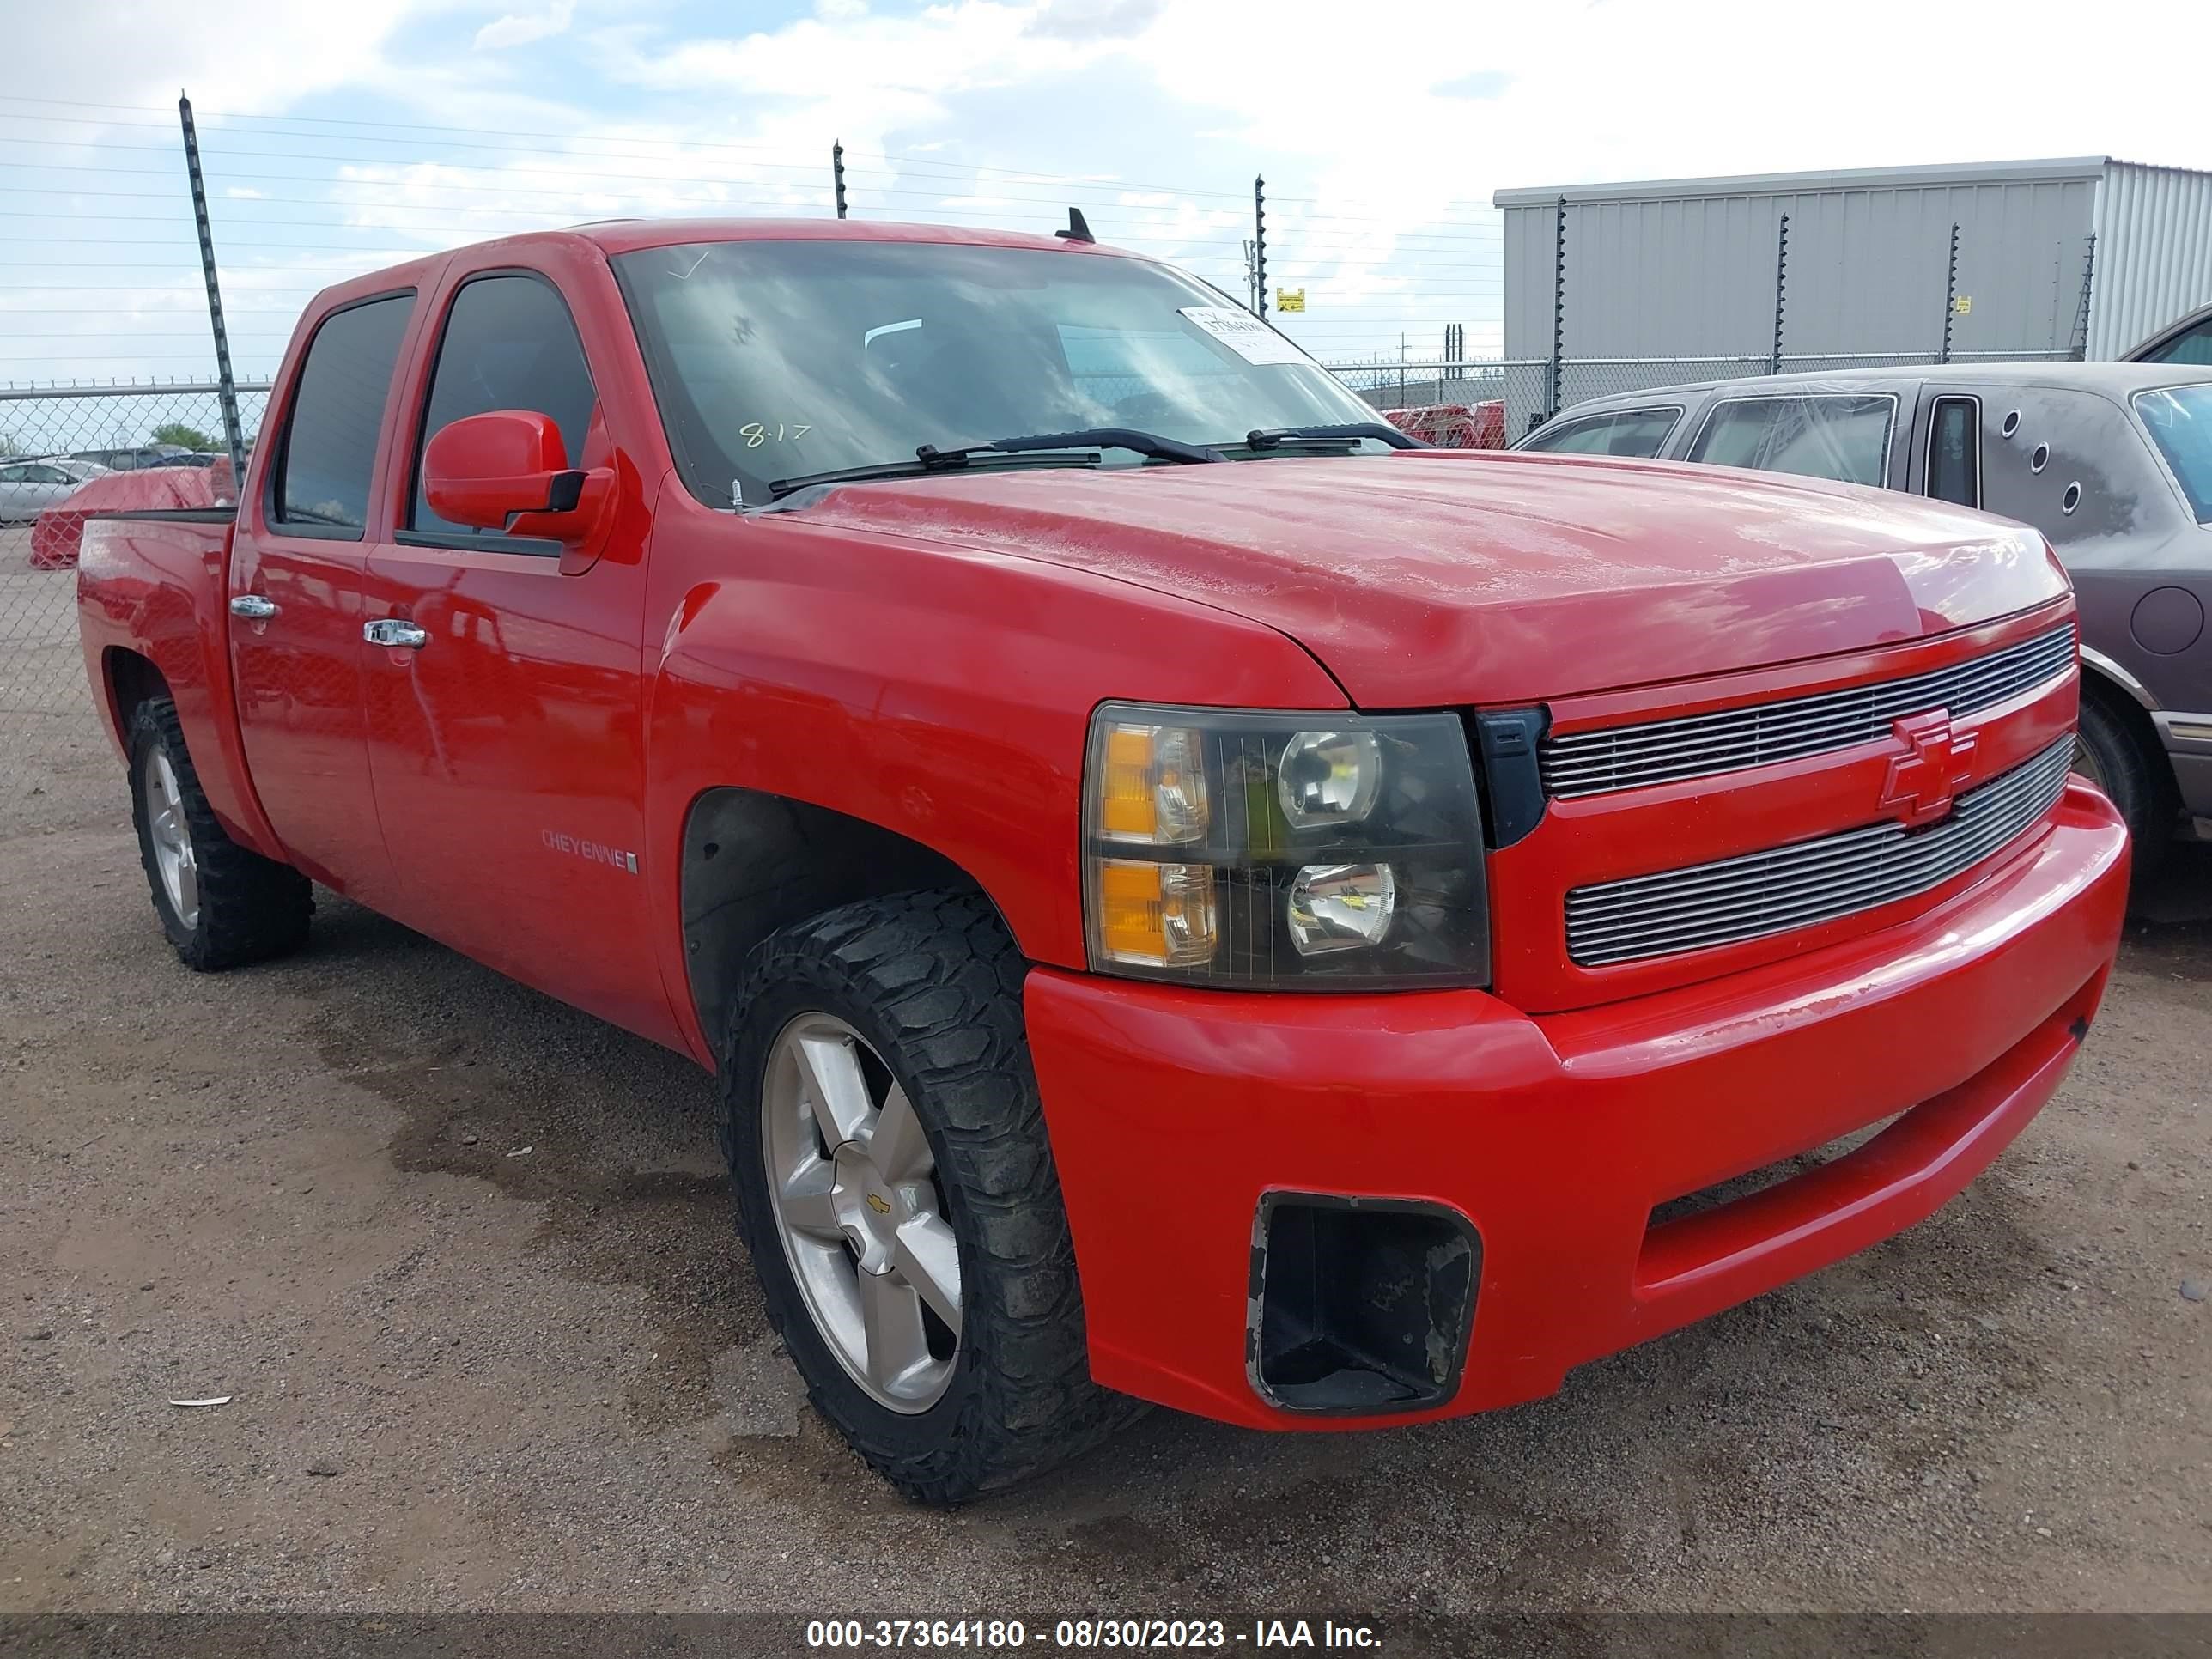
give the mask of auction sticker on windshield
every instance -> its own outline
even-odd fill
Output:
[[[1224,344],[1249,363],[1260,365],[1305,363],[1309,359],[1296,345],[1250,313],[1233,307],[1190,307],[1179,308],[1182,315]]]

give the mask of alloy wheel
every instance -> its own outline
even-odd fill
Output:
[[[807,1013],[786,1024],[769,1054],[763,1081],[761,1132],[769,1191],[785,1255],[817,1332],[852,1378],[877,1402],[902,1414],[924,1412],[942,1397],[953,1375],[962,1324],[960,1258],[927,1139],[910,1102],[879,1055],[851,1025],[826,1013]]]
[[[149,750],[143,771],[148,824],[158,872],[166,896],[179,925],[188,931],[196,927],[199,911],[198,866],[180,785],[168,757],[158,746]]]

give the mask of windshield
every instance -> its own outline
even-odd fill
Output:
[[[955,245],[817,240],[723,242],[663,247],[620,255],[613,262],[627,297],[672,447],[691,492],[713,506],[764,504],[771,481],[871,463],[911,461],[916,450],[1099,426],[1127,427],[1194,444],[1240,443],[1251,429],[1375,421],[1374,412],[1284,338],[1196,281],[1149,261],[1077,252]],[[1141,458],[1109,451],[1108,463],[1137,465]]]
[[[2134,398],[2136,411],[2179,483],[2198,523],[2212,523],[2212,385],[2197,385],[2143,391]]]

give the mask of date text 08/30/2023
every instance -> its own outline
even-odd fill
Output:
[[[1380,1650],[1382,1636],[1371,1625],[1329,1620],[1254,1617],[1246,1623],[1214,1618],[1063,1618],[1032,1628],[1023,1620],[1001,1619],[835,1619],[808,1621],[805,1639],[810,1650],[877,1650],[902,1648],[1003,1650],[1031,1646],[1061,1650],[1220,1649],[1224,1648]]]

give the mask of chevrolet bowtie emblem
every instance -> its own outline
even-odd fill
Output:
[[[1939,709],[1893,721],[1892,732],[1908,751],[1891,759],[1878,807],[1911,827],[1931,823],[1948,814],[1956,794],[1971,776],[1976,739],[1972,734],[1958,734],[1954,731],[1948,710]]]

